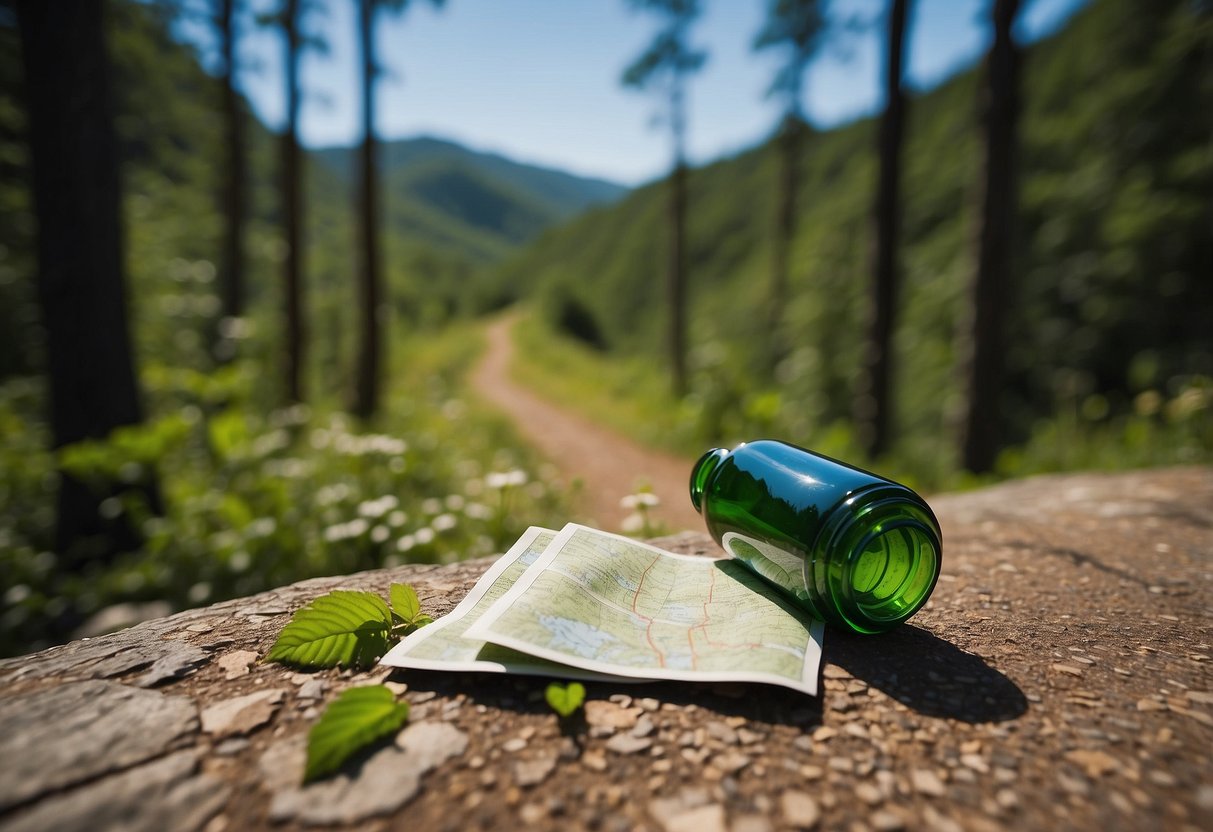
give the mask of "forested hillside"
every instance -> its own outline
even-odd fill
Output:
[[[383,143],[380,152],[384,209],[383,226],[389,295],[403,322],[437,323],[474,304],[481,272],[546,229],[594,205],[613,201],[626,191],[621,186],[477,152],[444,140],[426,138]],[[112,2],[109,11],[117,128],[121,142],[132,238],[129,245],[134,291],[161,277],[163,264],[144,256],[144,243],[172,251],[178,261],[214,260],[221,219],[218,200],[221,129],[214,116],[220,92],[213,78],[204,72],[193,49],[171,38],[170,5]],[[307,154],[304,203],[308,304],[325,334],[317,339],[322,379],[331,378],[352,346],[338,340],[338,333],[352,329],[351,249],[353,200],[351,150],[335,147]],[[37,364],[36,339],[23,334],[36,320],[30,288],[15,276],[28,270],[32,228],[26,191],[27,163],[23,141],[24,114],[20,96],[20,54],[12,28],[0,28],[5,47],[0,58],[0,144],[3,148],[0,199],[5,221],[0,240],[12,279],[0,279],[0,376],[29,372]],[[280,260],[277,137],[247,113],[251,211],[249,216],[250,300],[255,309],[277,304],[275,271]],[[161,356],[172,344],[144,344]],[[207,310],[185,310],[186,317],[208,318]],[[158,317],[161,308],[137,309]]]
[[[1147,415],[1213,374],[1213,200],[1213,24],[1192,3],[1101,0],[1077,15],[1061,33],[1028,49],[1024,61],[1020,198],[1007,356],[1010,379],[1001,404],[1020,443],[1053,416],[1102,423],[1136,407]],[[783,317],[791,352],[771,377],[762,371],[776,170],[774,142],[693,172],[689,182],[690,337],[697,442],[771,432],[809,442],[846,428],[860,365],[864,302],[869,274],[876,140],[873,120],[810,136],[802,157],[802,202],[791,252],[791,300]],[[900,453],[945,466],[944,435],[957,400],[956,342],[967,277],[973,267],[979,152],[976,69],[910,101],[903,174],[902,290],[895,344],[896,432]],[[541,297],[550,318],[620,354],[656,353],[664,319],[661,275],[665,256],[665,184],[659,182],[545,235],[498,273],[500,292]]]
[[[282,142],[246,112],[247,199],[243,309],[233,318],[224,313],[223,192],[227,170],[218,80],[201,69],[197,54],[171,37],[173,4],[114,1],[104,4],[104,28],[62,22],[62,31],[95,35],[110,73],[106,115],[117,135],[122,215],[100,217],[118,236],[67,228],[68,243],[90,244],[99,238],[121,254],[113,298],[129,312],[141,417],[65,443],[56,435],[51,403],[57,378],[48,361],[48,308],[95,316],[78,289],[101,278],[104,264],[72,270],[67,286],[49,291],[34,250],[40,217],[31,195],[31,131],[21,41],[12,3],[0,0],[0,571],[6,582],[0,605],[0,654],[24,652],[68,637],[94,615],[105,629],[172,609],[250,593],[309,575],[342,573],[404,560],[436,560],[497,552],[531,522],[555,524],[567,515],[560,491],[537,477],[539,462],[501,418],[465,399],[462,376],[481,348],[475,329],[450,319],[475,294],[477,277],[494,259],[580,203],[611,197],[612,187],[488,157],[464,170],[454,157],[443,175],[465,177],[495,194],[492,214],[459,217],[431,197],[447,198],[446,188],[425,187],[426,166],[398,164],[391,175],[416,177],[415,193],[384,188],[384,244],[391,339],[385,352],[383,408],[374,420],[347,416],[360,322],[352,188],[333,167],[314,157],[304,163],[302,275],[304,398],[290,399],[284,373]],[[59,535],[62,483],[79,482],[98,504],[99,531],[64,542]],[[58,342],[88,343],[78,332],[61,332]],[[88,414],[89,400],[73,409]]]
[[[548,227],[568,219],[590,207],[616,200],[627,189],[604,180],[584,178],[555,170],[519,163],[496,154],[477,152],[443,139],[425,137],[385,142],[379,151],[385,191],[392,196],[393,212],[389,231],[425,241],[440,247],[444,245],[480,260],[493,260]],[[348,184],[353,178],[353,150],[343,148],[319,150],[314,155]]]

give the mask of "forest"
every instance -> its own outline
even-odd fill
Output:
[[[323,3],[292,0],[252,7],[239,0],[81,3],[70,20],[39,0],[2,0],[0,17],[0,656],[28,652],[78,635],[311,577],[413,561],[440,562],[499,553],[530,524],[560,525],[574,515],[578,495],[466,381],[484,349],[484,323],[506,310],[518,316],[516,378],[547,397],[647,444],[683,455],[761,437],[780,438],[879,470],[930,492],[1047,471],[1207,463],[1213,458],[1213,10],[1186,0],[1093,0],[1053,36],[1026,47],[1014,36],[1019,0],[986,3],[992,45],[979,64],[925,93],[910,90],[902,77],[909,0],[892,0],[868,25],[882,31],[885,101],[879,114],[828,131],[813,128],[802,112],[804,72],[846,27],[817,0],[771,0],[762,31],[737,35],[780,57],[771,92],[784,110],[765,143],[700,167],[687,162],[685,94],[706,58],[693,37],[702,2],[636,0],[657,34],[619,81],[656,102],[672,161],[668,177],[631,189],[428,137],[387,140],[376,135],[373,89],[385,56],[374,55],[376,23],[418,4],[357,0],[363,140],[352,148],[306,149],[299,140],[300,55],[321,45]],[[267,129],[234,83],[239,21],[276,31],[283,45],[285,129]],[[179,36],[184,20],[214,32],[206,46]]]

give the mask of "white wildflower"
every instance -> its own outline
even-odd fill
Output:
[[[645,525],[645,517],[639,513],[634,513],[629,515],[621,522],[621,529],[627,533],[633,533],[641,531]]]
[[[468,502],[463,509],[465,515],[470,518],[478,520],[486,520],[493,516],[493,511],[487,506],[478,502]]]

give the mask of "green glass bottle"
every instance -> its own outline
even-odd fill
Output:
[[[769,582],[799,601],[815,618],[862,633],[884,632],[911,617],[928,599],[940,574],[941,536],[938,522],[926,502],[909,488],[841,462],[780,441],[762,440],[742,444],[732,451],[716,448],[703,455],[691,472],[690,497],[714,538],[729,552]]]

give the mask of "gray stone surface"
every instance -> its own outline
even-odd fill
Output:
[[[209,706],[200,713],[201,730],[220,739],[237,734],[246,734],[262,726],[271,719],[283,698],[285,692],[282,688],[260,691],[225,700]]]
[[[410,726],[321,784],[300,788],[307,733],[322,709],[347,687],[384,680],[383,671],[301,673],[248,658],[265,655],[292,610],[336,587],[384,592],[393,579],[415,585],[426,613],[449,612],[489,565],[487,560],[443,566],[414,566],[308,581],[0,663],[0,828],[38,828],[280,830],[324,822],[343,828],[500,829],[728,829],[732,832],[787,832],[796,824],[855,830],[1131,829],[1206,830],[1213,824],[1213,503],[1213,470],[1182,468],[1119,474],[1045,477],[930,499],[944,527],[944,572],[930,604],[907,626],[878,638],[827,631],[819,700],[764,686],[589,683],[584,719],[561,724],[542,701],[546,680],[486,674],[399,672],[388,681],[413,706]],[[203,732],[196,714],[224,703],[248,733]],[[700,554],[717,550],[705,535],[685,534],[661,541],[668,548]],[[153,690],[135,688],[158,664],[165,673]]]
[[[62,788],[115,772],[165,753],[186,737],[197,727],[196,707],[189,698],[139,690],[111,682],[88,680],[0,699],[0,757],[4,772],[0,782],[0,810],[8,809]]]
[[[194,672],[210,660],[209,654],[201,648],[183,642],[171,642],[172,646],[155,660],[147,672],[135,681],[139,687],[155,687],[168,681],[182,678]]]
[[[39,803],[0,822],[2,832],[91,832],[95,830],[120,829],[130,832],[193,832],[200,829],[224,807],[232,791],[223,781],[198,772],[198,751],[184,750],[122,772]]]
[[[447,723],[420,723],[406,728],[397,737],[395,744],[376,751],[354,762],[352,771],[303,787],[288,787],[275,792],[270,807],[270,818],[276,821],[295,820],[307,825],[353,824],[374,817],[392,813],[417,795],[423,776],[452,757],[462,754],[467,746],[467,736]],[[283,765],[295,775],[288,780],[295,783],[301,778],[305,754],[301,744],[278,759],[275,764]]]

